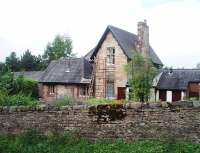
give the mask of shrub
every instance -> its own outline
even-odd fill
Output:
[[[0,106],[36,106],[39,102],[33,99],[29,96],[24,95],[20,93],[21,94],[16,95],[8,96],[8,94],[2,91],[0,91]]]
[[[64,106],[69,106],[73,105],[75,100],[71,97],[70,96],[66,96],[62,99],[58,99],[60,100],[55,101],[55,106],[59,107]]]
[[[4,91],[0,90],[0,106],[6,106],[7,104],[8,98],[8,94]]]
[[[91,98],[93,99],[88,99],[85,103],[88,105],[96,106],[97,105],[112,104],[121,104],[126,102],[123,100],[117,100],[105,99],[101,99]]]
[[[14,95],[9,97],[8,100],[8,104],[10,104],[10,106],[36,106],[38,103],[38,101],[34,100],[29,96],[28,96],[21,94],[17,94],[19,95]]]
[[[12,93],[13,88],[13,84],[14,78],[13,74],[10,72],[6,72],[8,73],[4,73],[0,75],[0,90],[8,93],[8,95],[11,91]]]
[[[23,93],[25,95],[30,96],[34,98],[38,98],[38,82],[28,79],[27,79],[22,76],[15,78],[13,74],[14,73],[8,72],[1,75],[0,76],[0,90],[8,93],[8,95],[17,95],[15,94]]]
[[[16,78],[13,84],[13,87],[12,94],[18,94],[20,92],[24,94],[24,95],[28,95],[34,98],[38,98],[38,82],[33,80],[27,79],[22,76],[21,76],[17,78]]]

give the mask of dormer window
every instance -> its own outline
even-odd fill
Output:
[[[115,48],[113,47],[108,47],[107,50],[107,63],[110,64],[115,64]]]

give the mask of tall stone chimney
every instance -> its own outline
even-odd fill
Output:
[[[147,25],[147,21],[145,20],[141,22],[138,22],[138,32],[137,37],[138,35],[138,41],[137,39],[136,45],[137,51],[141,53],[142,54],[144,58],[148,58],[149,56],[150,45],[149,44],[149,26]]]

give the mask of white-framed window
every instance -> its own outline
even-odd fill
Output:
[[[115,64],[115,48],[113,47],[108,47],[107,50],[107,63],[110,64]]]
[[[55,86],[53,85],[49,85],[48,88],[48,93],[51,95],[55,93]]]
[[[80,92],[79,90],[80,96],[87,96],[88,94],[88,87],[84,85],[80,86]]]
[[[107,81],[106,88],[106,98],[114,98],[114,81]]]

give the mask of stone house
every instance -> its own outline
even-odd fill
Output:
[[[154,79],[154,83],[153,87],[155,88],[155,93],[156,101],[166,101],[170,102],[183,100],[187,98],[195,97],[199,99],[200,93],[200,69],[165,69]]]
[[[52,61],[44,72],[39,81],[40,85],[40,97],[45,101],[54,101],[58,99],[62,99],[66,96],[74,97],[74,98],[78,99],[87,98],[88,96],[88,91],[89,85],[91,81],[92,67],[88,60],[84,58],[72,58],[68,59],[64,58],[60,58],[62,59]]]
[[[46,101],[51,101],[62,98],[66,95],[69,95],[76,98],[86,98],[92,96],[96,98],[123,99],[127,98],[128,92],[127,84],[128,80],[128,76],[125,70],[125,65],[129,62],[136,52],[140,53],[146,58],[150,58],[155,66],[159,68],[163,65],[161,61],[152,48],[149,43],[149,28],[146,21],[138,23],[138,33],[137,35],[113,26],[108,26],[99,41],[95,48],[93,49],[87,54],[82,58],[71,59],[67,59],[63,58],[56,61],[52,61],[40,79],[41,87],[40,91],[42,99]]]
[[[105,31],[97,45],[93,50],[89,52],[86,56],[94,66],[93,72],[95,77],[94,80],[94,89],[93,93],[96,98],[124,99],[128,96],[128,90],[127,86],[128,78],[127,74],[125,71],[125,65],[129,62],[136,52],[141,53],[145,58],[147,57],[151,59],[155,66],[160,67],[163,65],[161,61],[152,48],[149,43],[149,28],[146,21],[138,23],[138,34],[136,35],[127,31],[118,28],[113,26],[108,26]]]

